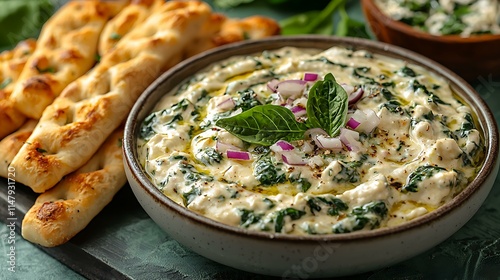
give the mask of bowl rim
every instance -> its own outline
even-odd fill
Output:
[[[369,13],[379,21],[383,23],[386,27],[394,29],[402,33],[405,33],[418,38],[436,42],[454,43],[469,44],[477,43],[481,43],[500,40],[500,34],[484,34],[471,36],[467,37],[463,37],[459,35],[433,35],[424,31],[420,30],[402,22],[393,19],[381,11],[378,6],[375,2],[375,0],[362,0],[363,9],[365,13]]]
[[[314,243],[321,242],[350,242],[371,240],[401,233],[408,230],[431,224],[444,217],[450,212],[454,210],[481,188],[485,182],[492,174],[497,165],[499,148],[498,130],[496,121],[490,109],[476,91],[464,80],[456,74],[438,63],[412,51],[399,47],[381,42],[357,38],[352,38],[318,35],[300,35],[298,36],[276,36],[258,40],[251,40],[234,43],[213,49],[185,60],[164,73],[143,92],[130,111],[125,124],[123,146],[125,169],[129,168],[131,175],[143,190],[164,208],[168,208],[181,216],[211,229],[242,237],[280,241],[297,241]],[[142,120],[136,120],[147,102],[155,102],[159,100],[149,100],[149,98],[161,84],[168,80],[170,76],[194,63],[201,61],[206,57],[215,56],[233,49],[247,49],[257,46],[262,46],[261,51],[266,50],[265,45],[281,41],[284,44],[291,44],[307,40],[313,48],[313,43],[318,41],[330,43],[331,46],[353,46],[359,49],[368,49],[376,54],[380,54],[405,60],[418,65],[442,77],[449,83],[462,91],[460,95],[468,101],[472,109],[476,114],[482,130],[486,147],[484,163],[472,182],[449,202],[435,210],[420,217],[397,226],[342,234],[310,235],[293,235],[282,233],[271,233],[254,231],[224,224],[196,213],[174,202],[154,186],[142,169],[137,158],[136,139],[136,132]],[[203,67],[197,67],[198,71],[214,62],[210,62]],[[185,76],[184,80],[197,72],[196,71]],[[272,47],[268,49],[276,49],[280,47]],[[245,55],[244,51],[239,55]]]

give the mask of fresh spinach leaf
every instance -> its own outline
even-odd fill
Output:
[[[305,132],[308,128],[304,123],[297,122],[293,113],[287,108],[280,106],[267,104],[254,107],[246,111],[234,116],[217,120],[216,125],[226,130],[237,137],[247,142],[264,146],[269,146],[280,140],[292,141],[302,139]]]
[[[308,102],[306,107],[309,127],[319,127],[328,132],[331,137],[338,135],[340,128],[345,126],[348,107],[348,97],[345,91],[335,80],[332,74],[327,74],[323,81],[319,81],[315,83],[309,92]]]
[[[337,26],[336,33],[335,35],[340,36],[358,37],[362,38],[371,39],[370,35],[367,33],[365,24],[350,17],[347,13],[345,7],[345,2],[343,2],[339,9],[340,16],[340,20]]]
[[[214,4],[218,7],[224,9],[232,8],[240,5],[253,2],[255,0],[213,0]]]
[[[323,10],[319,11],[307,12],[302,14],[296,15],[290,18],[280,21],[280,25],[282,30],[282,35],[303,34],[326,34],[322,32],[330,31],[330,35],[334,27],[328,27],[328,25],[333,26],[333,14],[338,7],[347,0],[332,0]]]
[[[321,22],[316,27],[312,29],[306,25],[311,22],[316,18],[320,16],[321,11],[308,11],[288,18],[281,21],[280,24],[282,31],[282,35],[307,34],[307,33],[318,34],[322,34],[329,35],[333,33],[333,25],[332,20],[328,17]]]

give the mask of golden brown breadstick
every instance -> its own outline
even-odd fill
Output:
[[[8,167],[11,162],[24,143],[29,137],[34,129],[38,121],[30,119],[23,124],[18,130],[7,136],[0,141],[0,176],[6,178],[8,177]]]
[[[25,115],[35,119],[39,119],[43,111],[62,91],[68,84],[82,75],[94,65],[97,51],[97,42],[100,34],[106,22],[120,11],[125,5],[127,1],[71,1],[58,10],[46,23],[40,33],[36,50],[28,60],[10,97],[16,108]]]
[[[16,109],[13,103],[10,99],[10,96],[28,59],[34,51],[36,46],[36,42],[33,38],[19,42],[14,49],[0,53],[0,140],[20,127],[24,122],[26,118],[20,111]]]
[[[66,175],[74,171],[88,161],[110,133],[122,123],[136,99],[164,70],[178,60],[183,50],[194,38],[200,28],[210,15],[210,8],[206,3],[199,1],[169,1],[164,4],[143,23],[125,36],[112,51],[103,57],[100,63],[87,74],[68,86],[61,95],[45,110],[39,123],[26,143],[15,157],[11,164],[16,170],[16,180],[30,187],[36,192],[43,192],[51,188]]]
[[[150,14],[164,3],[164,0],[133,0],[130,5],[126,6],[122,11],[108,22],[102,32],[99,41],[98,50],[100,55],[102,56],[109,52],[123,37],[136,27],[146,20],[146,19]]]
[[[43,246],[50,247],[65,243],[84,228],[112,199],[126,181],[122,160],[121,142],[123,135],[123,130],[119,129],[112,134],[94,156],[83,166],[75,172],[67,176],[52,189],[40,195],[33,206],[25,215],[22,225],[22,234],[25,239]]]

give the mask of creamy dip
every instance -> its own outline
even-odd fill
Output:
[[[500,34],[500,0],[412,0],[376,0],[376,3],[383,12],[395,20],[401,21],[434,35],[447,35],[458,34],[464,37],[480,34]]]
[[[326,50],[288,48],[253,55],[233,57],[204,69],[164,96],[153,111],[142,124],[138,141],[139,159],[151,181],[168,197],[177,203],[199,214],[226,224],[258,231],[276,232],[299,235],[341,233],[395,226],[433,211],[450,200],[474,178],[483,161],[485,146],[470,107],[458,99],[444,80],[419,66],[365,51],[336,47]],[[299,95],[287,96],[271,85],[277,82],[302,80],[306,73],[318,74],[320,82],[330,72],[349,95],[362,92],[362,98],[350,107],[344,121],[363,111],[369,117],[356,129],[342,127],[343,132],[354,132],[358,136],[335,148],[323,148],[320,136],[326,142],[333,139],[330,135],[312,134],[320,129],[313,129],[286,143],[293,147],[287,154],[274,145],[251,144],[214,124],[219,121],[274,104],[283,108],[306,108],[312,86],[318,81],[296,82],[304,86]],[[296,118],[287,124],[300,126],[308,122],[308,115],[298,114]],[[271,123],[279,125],[279,119],[268,119]],[[366,129],[366,123],[376,124],[374,128]]]

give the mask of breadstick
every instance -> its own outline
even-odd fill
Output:
[[[133,29],[138,26],[155,10],[164,3],[164,0],[132,0],[131,4],[127,6],[117,15],[108,22],[104,28],[101,34],[98,47],[99,53],[102,56],[109,52],[121,39]]]
[[[124,130],[120,129],[112,133],[96,154],[83,166],[75,172],[67,176],[52,189],[40,195],[33,206],[25,215],[22,225],[22,236],[27,240],[48,247],[56,246],[65,243],[84,228],[112,199],[125,183],[126,179],[122,161],[121,142]]]
[[[36,46],[36,41],[33,39],[28,39],[17,44],[17,46],[12,50],[0,53],[0,133],[0,140],[20,127],[24,122],[26,118],[20,111],[16,109],[13,103],[10,99],[10,96],[19,77],[28,59],[34,51]]]
[[[202,1],[169,1],[164,4],[141,25],[129,33],[106,55],[102,58],[100,63],[87,74],[68,86],[61,95],[46,110],[32,134],[10,164],[16,169],[16,180],[30,187],[36,192],[43,192],[51,188],[66,175],[74,171],[88,161],[110,133],[122,123],[136,99],[173,61],[178,61],[182,51],[193,39],[202,25],[210,16],[210,7]]]
[[[29,137],[37,124],[37,120],[32,120],[30,119],[15,132],[7,136],[0,141],[0,176],[6,178],[8,177],[8,167],[11,162],[24,143]]]
[[[17,109],[25,115],[34,119],[39,119],[43,111],[62,91],[66,86],[89,70],[94,64],[97,51],[97,41],[105,23],[125,6],[126,1],[71,1],[58,10],[47,22],[41,30],[36,50],[28,60],[14,89],[10,98]]]
[[[251,39],[259,39],[279,34],[280,28],[277,22],[268,18],[260,16],[253,16],[242,19],[230,19],[220,14],[213,13],[208,22],[204,26],[200,35],[190,47],[186,49],[184,57],[186,58],[197,54],[212,48],[226,44]]]

